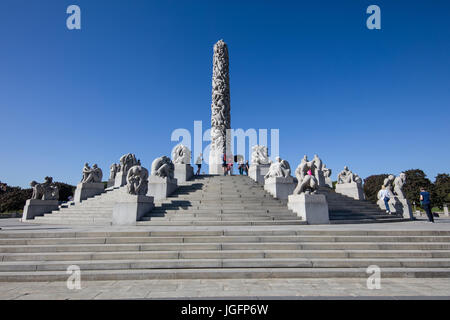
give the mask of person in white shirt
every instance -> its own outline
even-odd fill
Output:
[[[387,188],[383,185],[381,190],[379,191],[378,198],[383,200],[385,204],[386,208],[386,213],[390,214],[389,202],[390,198],[390,193],[389,189],[385,189]]]
[[[203,159],[202,157],[202,153],[200,153],[196,160],[195,164],[197,165],[197,170],[196,175],[200,175],[200,172]]]

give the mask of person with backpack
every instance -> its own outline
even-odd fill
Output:
[[[431,197],[429,192],[425,190],[426,189],[422,187],[421,189],[420,187],[420,203],[422,207],[425,211],[427,215],[428,219],[430,223],[434,223],[434,218],[431,209]]]

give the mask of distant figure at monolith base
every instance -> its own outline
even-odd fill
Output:
[[[227,137],[227,129],[231,129],[230,122],[230,96],[229,73],[229,58],[227,45],[222,39],[214,45],[213,67],[212,90],[211,121],[211,140],[209,162],[209,174],[219,174],[223,173],[222,165],[224,154],[230,155],[231,143],[230,133]]]

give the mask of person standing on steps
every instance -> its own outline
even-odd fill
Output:
[[[249,166],[248,160],[246,160],[244,167],[244,171],[246,176],[248,176]]]
[[[223,154],[222,160],[223,160],[222,166],[224,174],[225,177],[227,173],[227,164],[226,159],[227,161],[226,157],[226,154]]]
[[[429,192],[425,190],[426,189],[422,187],[421,189],[420,187],[420,202],[422,207],[425,211],[427,215],[428,219],[430,223],[434,223],[434,218],[431,209],[431,197]]]
[[[203,159],[202,157],[202,153],[200,153],[196,160],[195,164],[197,165],[197,170],[196,175],[200,175],[200,172]]]
[[[391,214],[389,206],[390,194],[389,190],[383,185],[382,188],[379,193],[379,198],[383,200],[385,204],[386,208],[386,213]]]
[[[241,160],[240,158],[238,167],[239,171],[239,174],[242,175],[243,175],[244,171],[245,164],[244,163],[242,158]]]

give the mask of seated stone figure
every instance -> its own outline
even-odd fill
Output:
[[[176,146],[175,146],[172,152],[172,159],[173,163],[178,164],[190,164],[191,158],[191,154],[190,150],[185,146],[180,144]]]
[[[269,149],[265,146],[256,145],[252,147],[251,163],[254,165],[259,164],[269,164],[268,150]]]
[[[394,192],[396,196],[400,199],[404,199],[406,198],[404,194],[402,189],[406,181],[406,174],[402,172],[399,176],[395,178],[393,182],[394,186]]]
[[[148,188],[148,178],[149,174],[147,169],[139,165],[131,167],[128,171],[127,178],[127,190],[129,194],[136,195],[146,195]]]
[[[349,183],[354,182],[352,170],[351,172],[348,167],[349,166],[345,166],[343,171],[342,171],[338,174],[337,181],[338,184]]]
[[[152,164],[151,171],[151,175],[156,176],[163,178],[167,177],[173,180],[174,176],[174,165],[172,161],[167,156],[163,156],[154,160]]]
[[[59,198],[59,189],[57,185],[53,183],[53,179],[54,178],[46,176],[45,179],[44,183],[37,183],[36,181],[32,181],[30,184],[31,188],[32,186],[33,191],[31,199],[50,200],[58,200]]]
[[[265,180],[271,177],[285,177],[285,178],[290,176],[291,170],[289,163],[287,160],[283,160],[279,157],[276,157],[276,161],[272,163],[271,164],[268,172],[265,176]]]
[[[301,161],[301,162],[295,171],[295,175],[298,181],[297,187],[295,188],[293,193],[294,195],[304,193],[317,193],[318,182],[316,178],[313,174],[317,169],[315,165],[316,161],[308,161],[306,154]]]
[[[98,168],[97,164],[94,164],[92,168],[89,167],[88,163],[86,163],[83,169],[83,178],[81,182],[82,183],[98,183],[102,181],[103,174],[101,169],[99,168]]]

